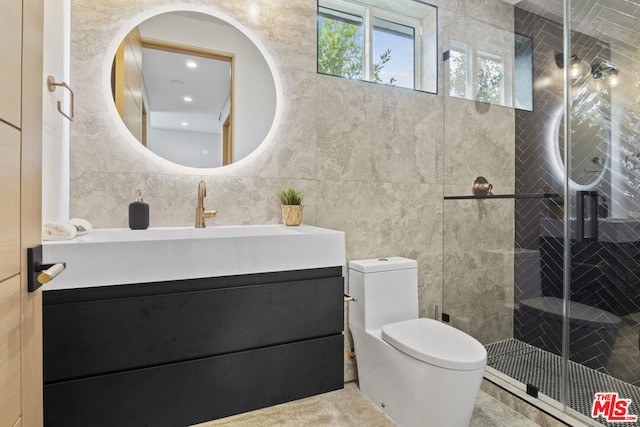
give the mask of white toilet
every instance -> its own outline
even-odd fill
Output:
[[[417,261],[404,258],[391,257],[383,259],[358,260],[349,262],[349,292],[355,299],[349,305],[349,325],[354,341],[360,389],[364,395],[383,411],[399,427],[436,426],[440,427],[469,425],[486,364],[487,353],[483,345],[472,337],[453,327],[432,319],[418,318]]]

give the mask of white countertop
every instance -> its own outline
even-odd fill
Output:
[[[43,242],[43,263],[66,262],[66,270],[42,288],[46,291],[60,289],[176,280],[340,266],[345,265],[345,239],[344,232],[306,225],[290,226],[279,225],[266,225],[219,226],[200,229],[185,227],[150,228],[146,230],[114,229],[94,229],[89,233],[71,240]]]

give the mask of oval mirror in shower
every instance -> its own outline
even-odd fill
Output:
[[[589,189],[598,184],[605,174],[609,159],[610,147],[610,105],[608,94],[588,91],[582,91],[583,95],[579,95],[573,98],[571,104],[571,114],[569,125],[571,164],[570,180],[575,189]],[[555,122],[555,144],[553,145],[555,162],[561,177],[564,176],[564,148],[565,120],[561,107],[554,117]]]

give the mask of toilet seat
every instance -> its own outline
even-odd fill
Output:
[[[382,339],[395,348],[408,355],[432,365],[454,370],[467,371],[479,369],[485,367],[487,354],[483,345],[471,336],[451,326],[432,319],[420,318],[384,325],[381,332]]]

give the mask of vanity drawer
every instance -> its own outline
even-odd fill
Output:
[[[44,377],[45,383],[166,364],[338,334],[343,332],[343,277],[338,276],[260,284],[221,286],[211,278],[211,289],[202,289],[206,279],[199,279],[198,290],[178,291],[176,286],[170,294],[163,283],[147,286],[147,294],[120,298],[110,295],[109,299],[89,300],[75,297],[75,302],[43,305],[44,331]]]
[[[342,334],[305,341],[150,368],[46,385],[44,389],[45,407],[45,426],[50,427],[97,427],[186,426],[343,388]]]

